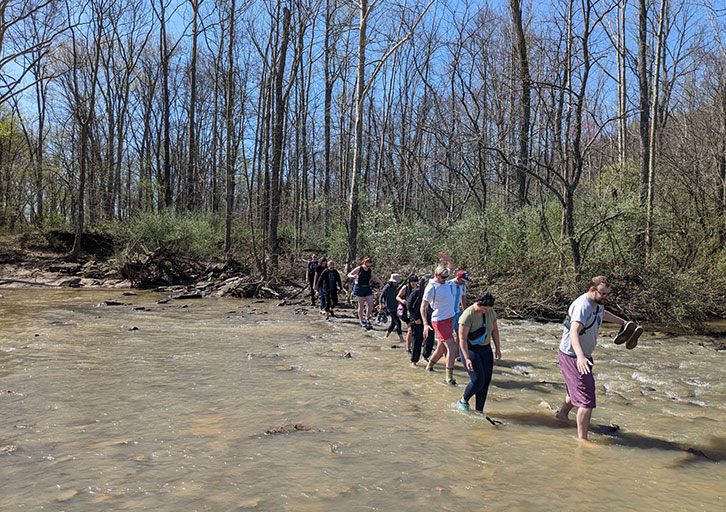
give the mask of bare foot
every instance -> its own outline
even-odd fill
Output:
[[[585,449],[599,451],[603,449],[603,446],[596,444],[589,440],[588,439],[576,438],[579,445],[581,447]]]

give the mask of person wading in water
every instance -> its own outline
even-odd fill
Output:
[[[575,407],[579,408],[576,415],[578,436],[582,441],[587,439],[592,410],[596,407],[595,384],[592,370],[594,362],[591,356],[595,348],[600,327],[603,320],[624,326],[613,341],[617,344],[626,343],[627,348],[634,348],[642,331],[642,327],[632,322],[627,322],[623,319],[611,313],[604,308],[611,294],[611,288],[605,276],[596,276],[591,281],[588,291],[576,299],[569,307],[558,352],[559,367],[566,383],[566,394],[563,404],[555,416],[562,421],[569,421],[568,414]]]
[[[370,257],[365,257],[359,266],[355,267],[347,276],[350,280],[354,278],[355,282],[353,290],[353,295],[358,299],[358,315],[361,326],[367,329],[371,329],[370,316],[373,310],[374,302],[374,295],[371,286],[371,280],[376,282],[383,288],[383,282],[372,271],[373,263]]]
[[[424,292],[420,313],[424,324],[423,335],[425,339],[430,329],[433,328],[439,340],[439,344],[426,367],[427,371],[433,371],[434,364],[445,354],[446,360],[446,377],[445,382],[452,385],[456,385],[453,375],[453,370],[458,351],[454,338],[453,329],[453,320],[455,313],[455,291],[447,280],[454,266],[448,256],[442,254],[442,262],[437,267],[433,278],[428,284]],[[431,324],[426,317],[426,309],[430,304],[433,311]]]
[[[494,358],[501,360],[501,347],[496,315],[493,309],[494,297],[488,292],[482,292],[477,298],[476,302],[463,312],[459,320],[459,345],[462,361],[470,378],[470,382],[467,386],[462,397],[458,403],[459,409],[469,411],[469,401],[472,396],[476,396],[475,409],[478,414],[483,412],[493,371]],[[493,357],[491,345],[493,339],[495,347],[495,352]]]

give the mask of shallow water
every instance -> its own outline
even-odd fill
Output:
[[[559,407],[565,389],[555,361],[561,326],[502,320],[503,360],[497,364],[485,412],[504,423],[495,427],[479,416],[461,413],[453,406],[468,379],[460,366],[456,369],[457,389],[443,385],[443,370],[431,373],[409,367],[405,351],[383,340],[380,326],[368,334],[355,325],[351,309],[328,325],[310,308],[225,299],[155,303],[162,296],[146,291],[124,298],[118,290],[5,290],[0,301],[0,509],[88,510],[100,503],[113,510],[418,510],[470,510],[723,510],[726,505],[726,379],[723,353],[699,345],[700,337],[672,337],[646,332],[633,352],[610,342],[614,330],[605,330],[594,355],[598,399],[590,445],[576,441],[574,426],[562,427],[545,406]],[[105,299],[126,302],[121,306],[99,306]],[[621,427],[615,434],[607,434],[610,423]],[[264,434],[281,426],[291,432]]]

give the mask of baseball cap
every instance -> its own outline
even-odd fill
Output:
[[[456,278],[459,279],[463,279],[464,281],[468,281],[469,279],[468,273],[467,272],[463,270],[459,270],[456,275]]]

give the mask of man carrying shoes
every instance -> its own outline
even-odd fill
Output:
[[[587,438],[592,409],[596,407],[594,378],[592,373],[593,361],[591,355],[595,347],[600,326],[603,321],[615,323],[623,326],[613,342],[617,344],[626,343],[627,348],[635,348],[643,327],[627,321],[603,309],[612,291],[606,277],[599,276],[592,279],[587,293],[580,296],[570,305],[558,353],[559,365],[566,384],[566,396],[563,404],[557,413],[557,418],[568,422],[568,415],[573,407],[578,407],[577,416],[578,437],[583,440]]]

